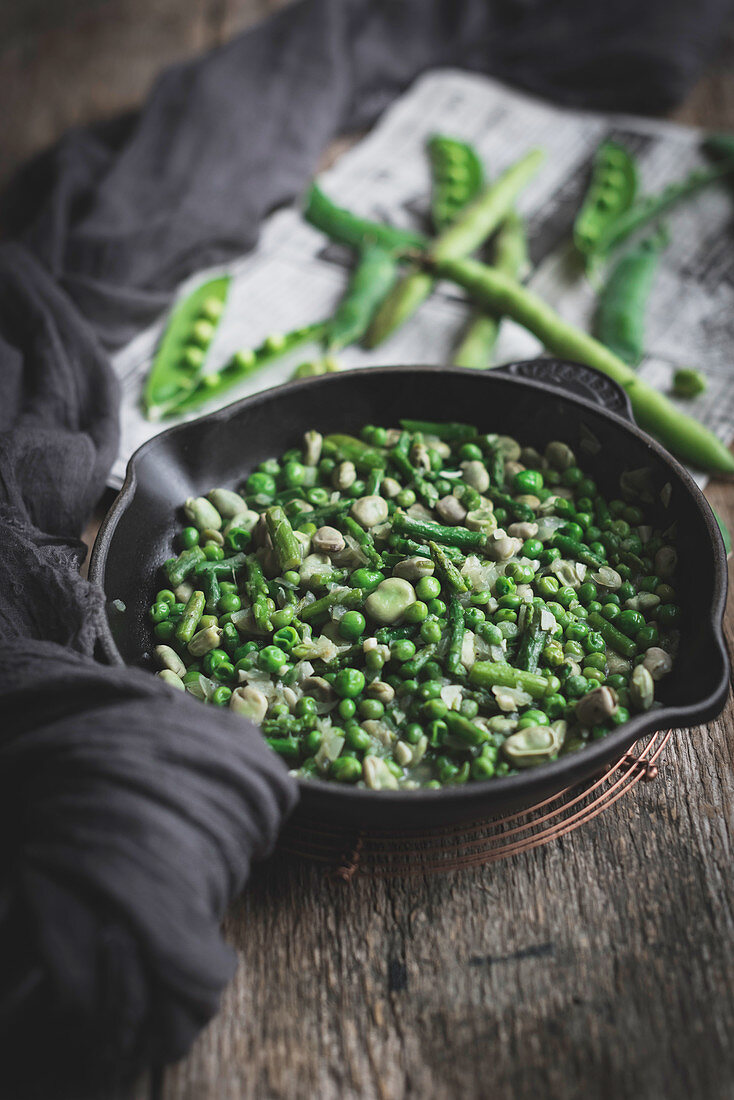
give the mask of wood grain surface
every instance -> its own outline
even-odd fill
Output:
[[[226,920],[226,933],[239,958],[238,972],[224,998],[221,1011],[183,1063],[139,1082],[129,1100],[321,1100],[425,1098],[583,1100],[730,1100],[734,1095],[734,889],[733,876],[734,708],[730,699],[723,717],[706,727],[674,732],[655,782],[639,784],[606,812],[570,835],[544,848],[469,872],[406,879],[336,882],[320,868],[280,854],[258,869]],[[280,3],[262,0],[6,0],[0,6],[0,81],[6,104],[0,176],[70,126],[138,103],[159,68],[228,37]],[[734,130],[734,46],[730,34],[707,74],[673,118],[686,122]],[[734,488],[718,482],[709,488],[709,498],[734,528]],[[730,600],[725,629],[731,652],[734,641],[734,609]]]

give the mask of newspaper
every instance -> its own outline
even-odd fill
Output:
[[[452,70],[436,70],[420,78],[384,115],[372,131],[319,179],[325,191],[339,203],[359,213],[400,226],[425,228],[431,188],[424,141],[432,132],[446,133],[473,142],[493,177],[533,146],[542,146],[548,154],[544,166],[518,199],[518,208],[527,220],[532,268],[528,284],[567,319],[587,329],[592,323],[596,295],[575,260],[569,234],[588,182],[591,159],[601,140],[611,137],[623,142],[639,160],[642,191],[656,191],[701,163],[699,131],[670,123],[560,109],[478,75]],[[724,184],[710,188],[665,217],[672,236],[649,302],[646,337],[648,350],[639,375],[666,392],[675,367],[694,364],[706,372],[710,386],[704,395],[680,404],[728,443],[734,435],[734,390],[731,361],[734,344],[734,251],[731,233],[734,214],[731,191]],[[351,258],[348,251],[329,243],[294,207],[278,211],[265,223],[258,248],[226,266],[199,272],[179,288],[183,296],[201,280],[224,270],[233,275],[227,306],[209,353],[211,365],[225,362],[236,349],[256,346],[268,333],[283,332],[329,316],[344,290]],[[354,347],[339,355],[343,367],[367,367],[378,364],[446,364],[470,310],[460,291],[451,284],[441,284],[417,314],[385,344],[372,352]],[[121,449],[109,482],[119,488],[131,453],[151,436],[177,422],[149,423],[140,412],[140,391],[166,320],[163,316],[115,355],[113,362],[122,384]],[[289,357],[262,370],[196,415],[286,381],[298,363],[315,355],[316,349],[301,348]],[[501,326],[495,360],[499,363],[535,356],[543,350],[533,336],[507,320]]]

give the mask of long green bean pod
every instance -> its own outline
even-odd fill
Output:
[[[467,256],[481,245],[507,215],[520,191],[536,173],[544,157],[543,150],[536,149],[529,152],[504,172],[462,211],[461,215],[428,246],[427,256],[436,261]],[[431,274],[416,268],[409,272],[384,301],[368,330],[365,340],[366,347],[374,348],[405,322],[430,294],[434,284]]]
[[[591,365],[617,381],[628,393],[638,424],[657,438],[680,459],[700,469],[729,473],[734,472],[734,457],[720,440],[699,422],[676,409],[668,399],[637,376],[631,368],[597,340],[561,318],[557,312],[534,293],[503,274],[475,260],[444,260],[434,265],[434,269],[441,277],[450,279],[462,286],[480,303],[505,314],[532,332],[552,354]]]
[[[360,340],[365,333],[375,312],[396,281],[398,273],[398,263],[394,251],[374,243],[366,243],[361,250],[346,291],[331,320],[327,325],[324,342],[327,351],[332,353]]]
[[[601,292],[595,322],[595,333],[602,342],[621,359],[632,366],[637,366],[642,358],[645,350],[645,315],[648,300],[658,268],[661,253],[667,245],[669,238],[667,232],[660,228],[622,256],[609,275]]]
[[[499,315],[479,310],[474,312],[466,329],[454,352],[452,361],[456,366],[486,370],[491,364],[492,355],[499,334],[501,319]],[[493,267],[516,279],[522,278],[528,263],[527,240],[524,221],[514,210],[510,212],[497,232],[493,248]]]

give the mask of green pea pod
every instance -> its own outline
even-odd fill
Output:
[[[430,163],[432,180],[431,213],[434,227],[439,232],[448,227],[467,204],[478,195],[484,184],[484,169],[476,150],[469,144],[444,135],[433,135],[426,144]]]
[[[661,253],[668,244],[669,236],[664,229],[660,228],[622,256],[609,275],[600,295],[595,323],[595,334],[604,344],[625,362],[636,367],[642,359],[645,349],[645,319],[648,300],[658,268]]]
[[[398,262],[393,251],[379,244],[368,243],[360,251],[357,264],[352,274],[347,290],[327,328],[324,341],[327,351],[334,352],[360,340],[366,331],[377,308],[395,283],[398,272]]]
[[[373,243],[398,252],[403,252],[410,249],[423,247],[426,242],[422,235],[406,230],[399,229],[363,218],[335,205],[316,184],[312,184],[307,194],[304,209],[304,216],[307,221],[335,241],[359,250],[367,243]]]
[[[220,397],[237,384],[299,347],[320,341],[326,332],[327,322],[319,322],[282,334],[274,334],[266,338],[258,347],[235,352],[231,359],[219,371],[200,375],[195,387],[181,393],[178,401],[172,401],[160,411],[159,416],[177,416],[194,410]]]
[[[683,179],[667,185],[659,194],[642,197],[632,204],[625,212],[606,227],[605,231],[598,236],[593,252],[595,256],[600,257],[607,255],[633,233],[656,220],[670,208],[691,197],[712,184],[734,172],[734,158],[708,168],[696,169]]]
[[[501,320],[499,315],[476,310],[453,355],[453,363],[457,366],[486,370],[491,364],[492,353],[498,338]],[[493,250],[493,267],[516,279],[522,278],[528,265],[527,238],[523,219],[515,211],[511,211],[497,232]]]
[[[635,160],[624,146],[614,141],[605,141],[598,148],[594,157],[591,182],[585,198],[574,223],[573,232],[574,243],[579,252],[587,256],[597,251],[600,238],[633,203],[637,188],[637,169]]]
[[[639,378],[629,366],[596,339],[565,320],[536,294],[502,273],[475,260],[443,260],[432,267],[440,277],[451,279],[468,291],[481,305],[506,315],[531,332],[555,355],[587,364],[605,373],[623,386],[629,397],[638,424],[657,438],[681,460],[700,469],[729,473],[734,473],[734,457],[721,441],[701,423],[676,409],[667,397]]]
[[[231,280],[231,276],[221,276],[204,282],[175,306],[164,331],[144,387],[142,399],[147,419],[155,420],[165,415],[169,406],[192,391],[204,365],[208,348],[214,335],[215,327],[224,308]]]
[[[481,246],[508,214],[521,190],[537,172],[544,158],[543,150],[533,149],[508,168],[467,206],[449,227],[442,232],[428,247],[428,256],[434,261],[467,256]],[[366,347],[374,348],[408,320],[432,291],[436,277],[414,267],[385,299],[374,317],[364,341]]]

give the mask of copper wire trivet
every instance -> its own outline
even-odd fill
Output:
[[[449,872],[505,859],[547,844],[567,834],[595,817],[633,788],[640,780],[652,782],[658,775],[657,762],[672,733],[668,731],[655,733],[639,741],[600,777],[566,789],[539,803],[511,815],[470,823],[431,829],[363,830],[332,826],[302,818],[282,833],[279,847],[282,852],[327,865],[335,877],[347,883],[357,877],[405,877]]]

